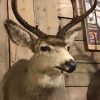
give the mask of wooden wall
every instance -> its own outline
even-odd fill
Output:
[[[0,83],[1,81],[3,77],[3,76],[9,68],[9,46],[8,37],[6,31],[4,27],[4,22],[7,18],[7,0],[0,0]]]
[[[86,95],[88,86],[91,79],[93,75],[100,67],[100,52],[87,51],[86,46],[85,32],[82,28],[82,30],[76,39],[75,42],[74,46],[72,46],[70,52],[75,59],[77,63],[77,68],[75,72],[71,74],[65,74],[66,84],[66,100],[86,100]],[[59,25],[59,24],[63,26],[64,25],[70,21],[69,19],[63,19],[59,20],[58,17],[59,16],[68,17],[72,18],[72,10],[70,0],[28,0],[30,1],[24,0],[18,0],[18,8],[20,13],[23,17],[26,20],[32,25],[39,25],[39,28],[46,33],[50,34],[54,34],[57,32]],[[4,28],[4,26],[3,24],[6,19],[11,19],[18,23],[13,14],[11,7],[11,0],[0,0],[0,35],[1,33],[0,40],[0,80],[1,80],[4,74],[9,68],[10,66],[19,60],[23,58],[28,59],[32,56],[32,52],[28,49],[23,47],[20,47],[16,45],[11,42],[9,42],[8,37]],[[79,16],[82,12],[82,0],[77,0],[78,7],[77,7],[79,14]],[[75,27],[83,25],[84,24],[80,23],[74,27],[75,29]]]

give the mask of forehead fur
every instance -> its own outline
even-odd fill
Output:
[[[49,44],[53,46],[66,46],[66,42],[65,44],[64,40],[61,39],[56,37],[57,36],[49,36],[48,38],[42,39],[45,41]]]

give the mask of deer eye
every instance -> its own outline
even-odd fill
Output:
[[[52,49],[48,46],[43,46],[39,48],[41,49],[40,50],[43,52],[50,51]]]

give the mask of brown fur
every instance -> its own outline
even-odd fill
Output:
[[[43,87],[37,82],[38,80],[36,79],[43,76],[39,76],[37,77],[36,73],[32,75],[32,78],[28,77],[28,66],[27,66],[29,62],[26,60],[21,60],[12,66],[14,67],[8,72],[6,76],[7,80],[4,86],[4,100],[41,100],[39,99],[44,100],[65,100],[64,97],[65,96],[64,91],[64,83],[62,82],[63,83],[61,87],[55,88],[57,87],[51,87],[45,86],[47,87]],[[35,80],[32,80],[33,79]]]
[[[18,45],[30,48],[33,52],[34,50],[34,54],[29,61],[25,60],[21,60],[14,64],[7,74],[5,80],[6,80],[4,86],[4,100],[65,100],[65,85],[63,71],[72,72],[75,70],[76,66],[76,64],[73,57],[70,54],[67,49],[69,45],[73,42],[75,38],[78,33],[76,33],[73,35],[69,36],[68,41],[64,42],[66,41],[62,39],[55,36],[48,36],[47,38],[43,38],[35,39],[32,34],[26,31],[21,27],[12,21],[10,20],[6,21],[5,24],[6,28],[9,32],[9,36],[12,41],[13,42]],[[59,70],[58,68],[59,66]]]

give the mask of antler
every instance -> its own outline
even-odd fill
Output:
[[[38,26],[35,27],[30,25],[31,24],[27,24],[29,23],[25,21],[20,15],[17,9],[17,0],[12,0],[11,5],[12,5],[12,9],[16,18],[26,29],[30,31],[34,34],[38,36],[39,38],[43,38],[47,37],[47,35],[39,29],[38,30]]]
[[[57,36],[63,38],[65,37],[67,31],[75,25],[81,21],[89,15],[95,8],[97,4],[97,0],[94,0],[94,4],[90,9],[80,16],[79,17],[76,9],[76,0],[71,0],[72,5],[73,9],[73,17],[71,21],[66,25],[61,28],[60,29],[57,33]]]

